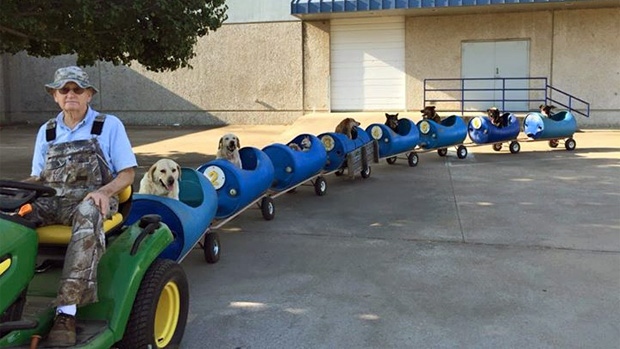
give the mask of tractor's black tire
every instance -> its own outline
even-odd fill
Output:
[[[496,143],[492,145],[493,150],[497,152],[502,150],[502,144],[500,143]]]
[[[548,143],[551,148],[557,148],[559,144],[559,141],[556,139],[552,139],[551,141],[550,139]]]
[[[395,156],[391,157],[386,158],[386,162],[389,164],[393,164],[396,163],[397,159],[397,157]]]
[[[565,146],[566,150],[571,151],[575,149],[576,147],[576,141],[572,138],[568,138],[565,142]]]
[[[189,291],[187,277],[181,266],[172,260],[164,259],[156,259],[148,269],[141,283],[135,298],[128,322],[122,340],[115,345],[118,349],[151,348],[178,348],[183,337],[188,315],[189,297]],[[168,324],[176,322],[176,324],[165,329],[156,327],[158,317]],[[175,319],[169,317],[173,314],[178,314]],[[171,311],[170,308],[178,307],[177,311]]]
[[[448,151],[447,148],[441,148],[437,149],[437,152],[440,157],[444,157],[446,156]]]

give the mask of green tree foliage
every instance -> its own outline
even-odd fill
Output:
[[[77,65],[92,65],[98,60],[129,65],[133,61],[137,61],[151,71],[172,71],[182,67],[190,67],[189,60],[195,56],[194,47],[199,38],[220,27],[227,18],[225,0],[0,0],[0,53],[14,53],[25,51],[30,55],[40,57],[50,57],[65,54],[77,54]]]

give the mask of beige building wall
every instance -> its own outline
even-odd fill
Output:
[[[461,48],[463,42],[513,40],[528,40],[530,44],[530,77],[550,76],[552,48],[550,44],[553,31],[552,12],[539,12],[490,14],[426,17],[408,17],[406,23],[406,62],[407,84],[407,110],[420,110],[424,103],[424,78],[461,78]],[[431,97],[439,99],[460,98],[460,94],[437,93]],[[442,108],[460,110],[460,104],[441,103]],[[436,86],[441,89],[447,86]]]
[[[102,63],[85,69],[90,76],[92,82],[100,91],[92,101],[92,106],[101,111],[117,115],[127,124],[172,125],[273,124],[291,123],[302,114],[303,66],[301,22],[276,22],[272,23],[225,25],[216,32],[200,39],[196,47],[196,57],[190,61],[194,69],[180,69],[173,72],[157,73],[148,71],[138,64],[128,67]],[[42,59],[20,54],[10,58],[8,64],[11,98],[10,122],[24,122],[41,123],[53,116],[58,108],[42,86],[53,79],[54,70],[63,66],[75,64],[75,57],[63,56],[50,59]]]
[[[591,103],[591,117],[578,120],[580,126],[586,127],[592,125],[603,126],[614,125],[620,127],[620,8],[609,8],[607,9],[571,11],[558,11],[554,13],[553,61],[552,70],[550,75],[553,86],[570,93]]]
[[[324,21],[314,21],[304,22],[303,27],[304,31],[303,34],[304,42],[303,47],[304,101],[304,110],[307,112],[326,112],[330,110],[330,22],[326,20]]]

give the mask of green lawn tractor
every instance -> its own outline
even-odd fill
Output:
[[[116,216],[105,222],[106,240],[106,250],[98,266],[98,302],[79,307],[77,314],[77,348],[177,348],[181,342],[187,319],[189,300],[188,281],[182,268],[176,261],[161,258],[160,254],[173,242],[174,237],[167,225],[163,223],[158,215],[145,215],[130,226],[123,224],[131,206],[132,191],[129,186],[120,196],[121,205]],[[70,238],[70,226],[51,226],[36,228],[29,222],[22,218],[19,212],[37,197],[55,195],[54,190],[48,187],[29,183],[9,181],[0,181],[0,348],[46,348],[46,337],[52,325],[55,309],[53,304],[58,287],[66,245]]]

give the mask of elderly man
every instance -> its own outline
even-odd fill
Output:
[[[32,165],[31,179],[56,189],[57,195],[49,198],[39,198],[33,205],[33,211],[25,217],[40,225],[63,224],[72,226],[72,237],[67,250],[56,302],[57,308],[53,326],[48,336],[48,346],[72,346],[76,344],[75,320],[78,305],[89,304],[97,301],[97,265],[105,249],[105,239],[103,231],[103,220],[118,210],[118,192],[133,183],[137,162],[123,124],[117,117],[98,113],[90,107],[91,98],[99,91],[89,82],[89,76],[79,67],[71,66],[58,69],[55,73],[54,82],[45,85],[47,91],[62,110],[55,118],[42,125],[37,134]]]

